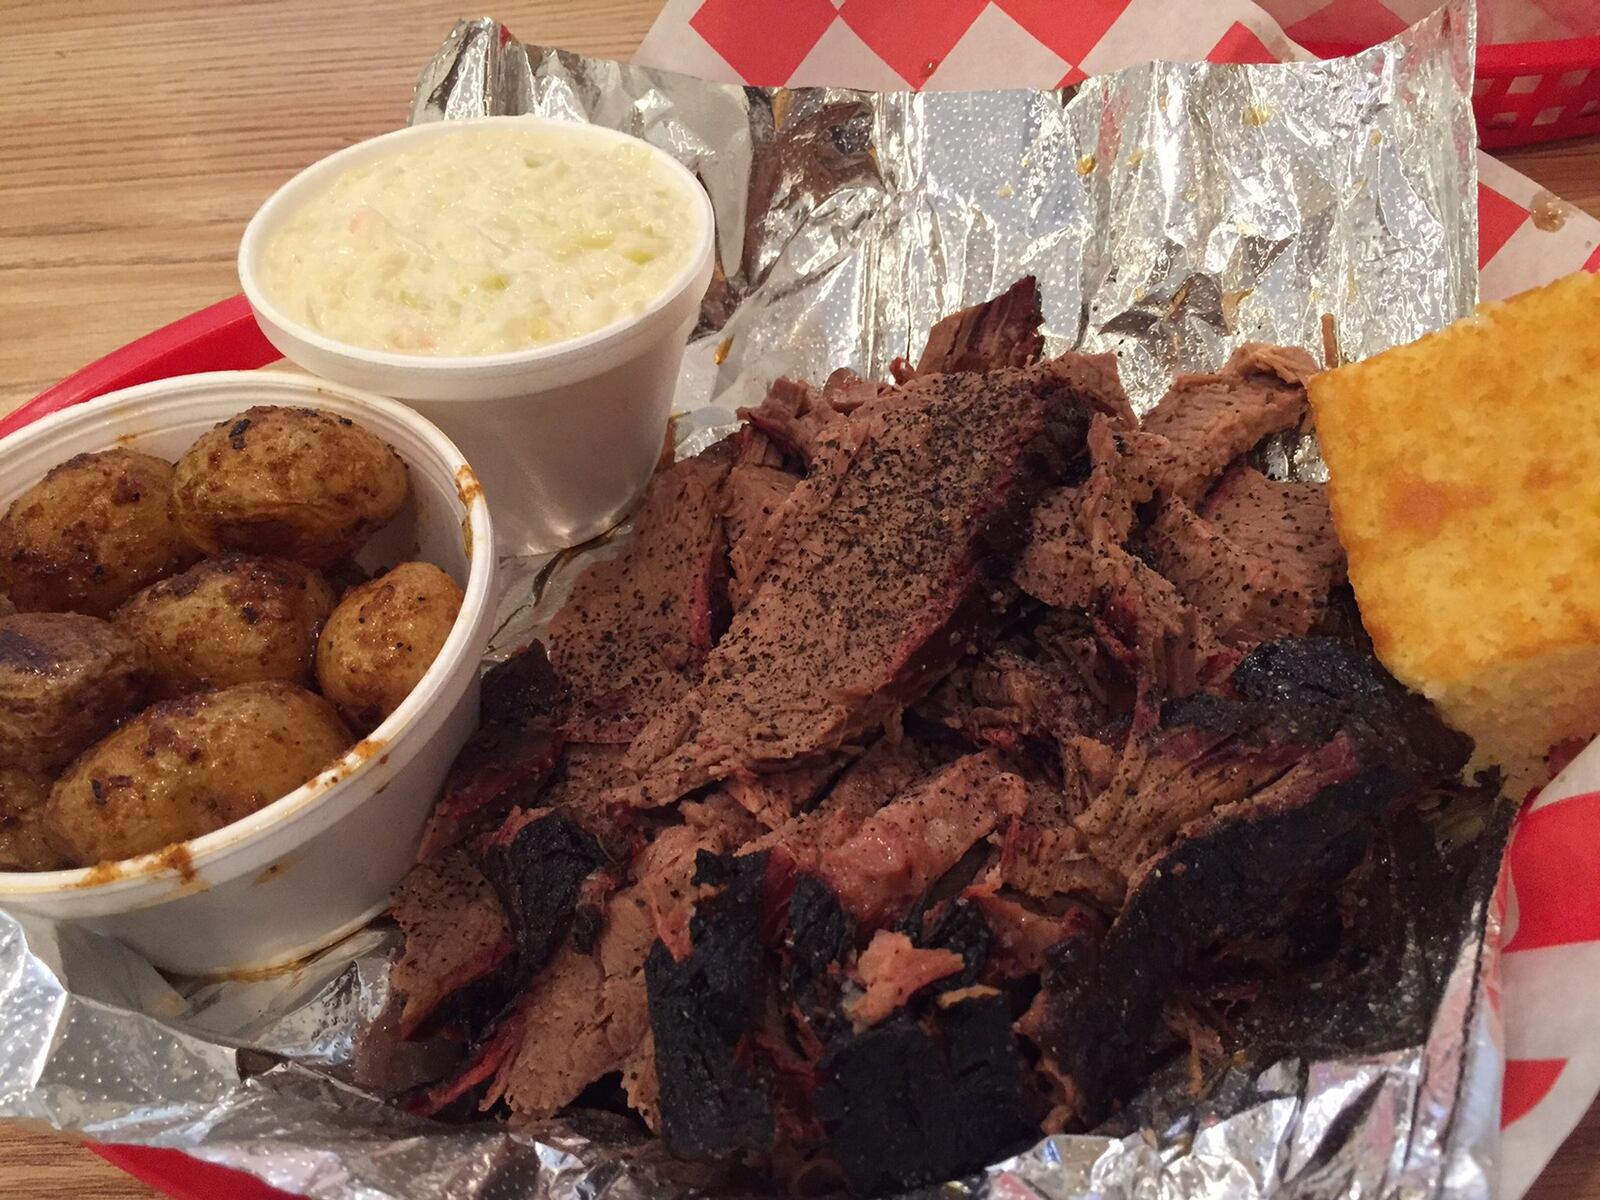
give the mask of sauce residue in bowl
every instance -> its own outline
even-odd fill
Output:
[[[346,171],[293,213],[265,248],[260,265],[263,286],[288,315],[312,329],[348,344],[393,352],[435,356],[473,356],[509,352],[582,336],[641,310],[660,295],[687,262],[693,243],[694,211],[683,187],[651,149],[539,126],[471,130],[423,139]]]

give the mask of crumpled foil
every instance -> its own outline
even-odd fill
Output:
[[[1358,358],[1468,313],[1476,296],[1471,6],[1458,1],[1393,41],[1347,61],[1245,67],[1154,63],[1058,92],[903,94],[736,88],[520,44],[492,20],[462,21],[420,78],[412,121],[523,111],[606,124],[647,138],[694,169],[712,197],[718,220],[717,271],[679,381],[679,451],[700,449],[778,373],[820,379],[839,365],[881,378],[895,356],[916,357],[931,322],[1032,272],[1042,284],[1049,349],[1114,349],[1137,407],[1148,409],[1176,371],[1213,369],[1242,340],[1279,341]],[[428,1046],[396,1049],[384,1037],[395,932],[379,925],[269,980],[167,981],[130,951],[84,930],[0,912],[0,1115],[107,1142],[167,1147],[250,1173],[283,1190],[328,1200],[605,1200],[703,1195],[693,1175],[615,1118],[590,1113],[526,1130],[444,1126],[407,1116],[381,1097],[431,1069]],[[1102,1200],[1360,1196],[1486,1198],[1493,1194],[1502,1058],[1493,992],[1499,917],[1491,896],[1506,826],[1502,817],[1470,843],[1471,868],[1407,938],[1399,982],[1372,1009],[1359,1045],[1305,1038],[1302,1045],[1236,1064],[1200,1101],[1154,1082],[1113,1128],[1051,1138],[971,1179],[928,1190],[989,1200]],[[536,631],[579,565],[616,544],[552,558],[511,562],[498,653]],[[1318,475],[1314,445],[1281,445],[1268,459],[1276,474]]]

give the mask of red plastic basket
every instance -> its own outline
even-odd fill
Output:
[[[1553,42],[1484,46],[1478,54],[1473,99],[1482,144],[1489,148],[1513,146],[1600,133],[1600,36]]]
[[[1492,149],[1600,134],[1600,36],[1538,43],[1514,43],[1480,46],[1476,62],[1473,103],[1482,146]],[[1361,52],[1364,46],[1306,41],[1305,48],[1323,59]]]

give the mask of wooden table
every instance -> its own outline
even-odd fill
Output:
[[[133,338],[237,290],[233,256],[243,224],[267,192],[315,157],[403,122],[415,77],[461,10],[447,0],[276,0],[245,5],[237,0],[79,0],[59,6],[0,0],[0,164],[0,412],[5,412],[62,376]],[[35,1200],[148,1200],[156,1194],[74,1145],[36,1133],[0,1128],[0,1194]],[[614,57],[629,56],[654,18],[660,0],[506,0],[487,6],[524,38]],[[1574,203],[1600,216],[1600,141],[1510,153],[1507,161]],[[1598,1105],[1532,1194],[1539,1200],[1600,1200],[1600,1110]]]

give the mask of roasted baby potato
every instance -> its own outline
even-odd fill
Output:
[[[0,766],[51,774],[67,764],[145,702],[152,686],[142,646],[106,621],[77,613],[20,613],[0,619]]]
[[[159,703],[144,711],[80,757],[55,784],[46,810],[50,842],[79,866],[136,856],[221,828],[289,793],[335,761],[351,743],[350,735],[331,706],[321,698],[289,683],[255,682]]]
[[[120,447],[95,453],[81,454],[55,467],[13,502],[0,523],[0,580],[18,611],[72,611],[104,616],[139,589],[196,561],[200,556],[183,533],[173,514],[173,466],[159,459]]]
[[[407,562],[346,593],[329,618],[317,646],[316,675],[322,691],[357,729],[370,730],[397,708],[428,669],[449,634],[464,598],[461,590],[446,572],[426,562]]]
[[[160,696],[175,697],[206,688],[273,679],[310,686],[318,632],[334,606],[334,594],[318,572],[294,562],[229,553],[206,561],[141,591],[115,611],[114,623],[144,646]]]
[[[46,836],[44,817],[51,785],[48,777],[18,770],[0,768],[0,871],[40,871],[56,869],[70,865],[50,844]]]
[[[233,550],[291,559],[318,568],[327,567],[353,552],[398,512],[408,492],[406,465],[389,445],[348,419],[314,409],[258,406],[202,435],[177,463],[175,488],[176,514],[187,536],[208,553]]]

